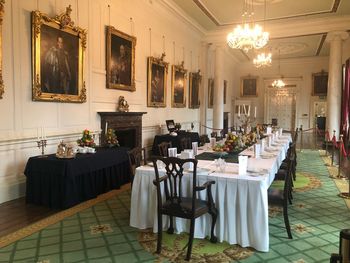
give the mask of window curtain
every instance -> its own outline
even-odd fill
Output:
[[[343,133],[343,138],[346,150],[349,142],[349,119],[350,99],[350,59],[348,59],[345,64],[345,68],[343,68],[343,76],[342,95],[341,116],[341,125],[340,129],[342,135]]]

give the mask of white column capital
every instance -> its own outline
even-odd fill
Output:
[[[328,32],[327,34],[326,41],[329,42],[336,40],[345,40],[349,37],[349,33],[345,31],[331,31],[333,32]]]

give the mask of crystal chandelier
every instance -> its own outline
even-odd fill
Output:
[[[271,87],[278,88],[284,88],[285,86],[285,84],[283,80],[282,81],[283,77],[280,73],[280,48],[278,49],[279,51],[279,58],[278,63],[279,61],[278,66],[278,72],[281,77],[281,78],[274,80],[271,85],[273,86]]]
[[[244,10],[242,15],[243,19],[243,25],[239,25],[231,32],[227,36],[227,43],[229,47],[236,49],[241,49],[247,53],[251,49],[259,49],[265,46],[269,39],[269,33],[263,31],[262,27],[257,24],[254,24],[252,18],[254,14],[253,7],[253,0],[244,0]],[[266,9],[266,0],[265,1],[265,11]],[[252,21],[246,21],[250,19]]]
[[[253,61],[253,63],[257,68],[271,66],[272,61],[272,57],[271,53],[260,53],[262,54],[258,54],[256,58]]]

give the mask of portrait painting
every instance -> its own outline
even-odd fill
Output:
[[[312,74],[312,96],[325,96],[327,95],[328,83],[328,73],[324,71],[320,71],[322,72]]]
[[[189,108],[193,108],[194,109],[199,108],[200,104],[199,97],[199,92],[202,76],[201,78],[200,72],[191,72],[189,75]]]
[[[177,108],[181,108],[186,106],[186,89],[187,71],[182,65],[176,66],[178,65],[173,65],[172,68],[172,107]]]
[[[214,79],[208,79],[208,108],[213,108],[214,92]]]
[[[163,56],[160,58],[148,57],[148,70],[147,93],[147,107],[166,107],[166,90],[168,67],[168,63],[163,61]]]
[[[32,11],[32,50],[33,72],[33,101],[82,102],[86,102],[86,92],[83,75],[84,53],[86,46],[86,31],[74,25],[70,18],[70,14],[72,10],[70,6],[68,6],[65,13],[52,18],[38,11]]]
[[[106,75],[107,79],[106,80],[107,88],[113,89],[117,89],[131,91],[135,91],[135,54],[136,38],[120,31],[113,27],[109,26],[107,28],[107,39],[106,41],[107,45],[106,68]]]
[[[248,75],[250,76],[242,77],[241,80],[241,97],[254,97],[258,96],[257,91],[257,83],[258,77]]]

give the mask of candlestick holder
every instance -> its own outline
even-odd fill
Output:
[[[256,121],[256,117],[252,117],[246,114],[240,114],[238,117],[238,119],[241,123],[241,127],[243,128],[245,133],[247,132],[247,128],[252,126],[250,125],[252,124]]]
[[[48,157],[45,154],[45,148],[47,144],[47,140],[45,139],[40,139],[42,140],[38,140],[37,143],[39,149],[41,149],[41,156],[39,156],[39,158],[43,158]]]

